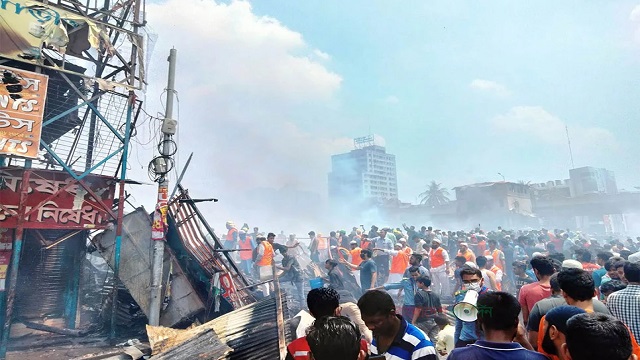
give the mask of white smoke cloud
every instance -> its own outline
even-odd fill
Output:
[[[174,45],[178,51],[176,86],[180,100],[173,117],[179,116],[179,141],[180,159],[182,163],[193,150],[194,158],[183,182],[194,197],[218,197],[221,201],[215,205],[202,205],[218,224],[232,218],[237,223],[262,221],[259,215],[247,220],[250,213],[277,211],[277,205],[238,201],[243,195],[258,188],[305,190],[325,196],[331,155],[351,148],[352,140],[329,133],[319,135],[313,131],[313,120],[328,107],[335,105],[335,96],[341,87],[342,77],[328,69],[330,56],[306,43],[302,35],[270,17],[256,15],[247,1],[236,1],[226,4],[211,1],[189,0],[169,0],[147,5],[147,20],[158,36],[150,67],[147,109],[154,112],[162,108],[158,98],[166,84],[167,54]],[[138,146],[138,159],[152,158],[151,150],[146,153]],[[153,201],[156,197],[137,195],[138,202]],[[137,168],[133,171],[143,176]]]

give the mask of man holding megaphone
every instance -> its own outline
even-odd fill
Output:
[[[475,306],[479,295],[489,291],[484,285],[482,273],[479,269],[464,265],[461,269],[460,274],[462,285],[462,290],[455,293],[456,301],[454,308],[454,314],[456,317],[455,334],[454,332],[455,348],[464,347],[473,343],[480,338],[480,330],[476,323],[477,315],[479,309]]]

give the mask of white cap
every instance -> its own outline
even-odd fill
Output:
[[[478,269],[478,267],[476,263],[469,261],[464,264],[473,268]]]
[[[571,259],[567,259],[569,260],[564,260],[562,263],[562,268],[565,269],[574,268],[579,269],[583,269],[583,267],[581,263],[579,261]]]

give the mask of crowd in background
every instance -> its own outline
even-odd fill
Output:
[[[280,273],[279,280],[292,284],[295,297],[307,306],[316,321],[309,331],[330,343],[331,337],[321,331],[339,328],[356,333],[367,346],[361,349],[366,356],[379,354],[389,359],[473,359],[485,353],[495,359],[540,359],[627,359],[640,354],[637,344],[640,331],[640,239],[590,235],[579,231],[536,229],[486,231],[479,228],[468,231],[443,231],[424,226],[419,229],[403,224],[402,228],[354,226],[350,231],[330,231],[325,235],[309,230],[308,241],[303,246],[296,236],[270,233],[266,237],[255,228],[250,232],[246,224],[239,230],[229,221],[223,246],[239,251],[237,258],[244,273],[258,281],[269,281],[277,252],[282,254],[282,261],[276,265]],[[470,289],[479,293],[477,307],[492,311],[478,311],[478,321],[469,322],[451,318],[451,308],[463,300]],[[314,312],[309,297],[316,292],[330,291],[332,296],[338,296],[339,305],[332,309],[349,309],[347,319],[337,313]],[[292,356],[296,353],[316,356],[311,341],[289,355],[294,359],[309,358]],[[310,279],[309,266],[326,271],[317,279]],[[398,342],[406,337],[411,338],[412,352],[407,353],[408,344]],[[312,290],[305,296],[308,280],[316,280]],[[607,340],[619,344],[616,349],[604,345]],[[361,356],[354,346],[352,360]],[[262,291],[266,296],[270,290],[267,282]]]

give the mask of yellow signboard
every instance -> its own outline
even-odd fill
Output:
[[[98,48],[102,38],[108,44],[108,38],[97,24],[91,20],[63,9],[39,2],[27,0],[18,0],[8,1],[0,0],[0,55],[17,60],[35,63],[41,63],[41,51],[43,47],[52,48],[62,53],[68,52],[78,54],[91,47]],[[69,29],[75,30],[73,36],[69,35]]]
[[[42,128],[48,81],[48,76],[41,74],[8,67],[0,66],[0,154],[18,156],[28,158],[37,158]]]

